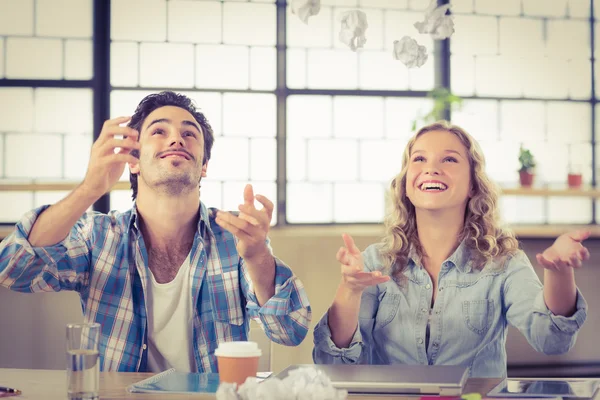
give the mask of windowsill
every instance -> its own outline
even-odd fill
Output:
[[[379,237],[384,236],[384,229],[382,225],[372,224],[366,224],[362,225],[303,225],[297,226],[275,227],[271,228],[270,234],[271,238],[284,237],[337,237],[344,233],[350,234],[354,237],[374,236]],[[600,238],[600,225],[515,225],[512,228],[519,239],[550,239],[555,238],[561,234],[572,230],[581,229],[589,229],[592,231],[591,238]],[[10,234],[13,230],[15,225],[5,225],[0,227],[0,241]]]

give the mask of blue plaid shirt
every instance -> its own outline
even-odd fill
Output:
[[[56,245],[45,247],[33,247],[28,240],[28,236],[37,218],[49,206],[44,206],[27,213],[16,225],[14,232],[0,243],[0,285],[19,292],[47,292],[65,290],[73,290],[79,292],[85,321],[101,323],[100,354],[102,371],[146,371],[147,321],[145,296],[149,274],[147,249],[138,226],[135,208],[124,213],[113,211],[108,214],[91,212],[84,214],[64,240]],[[200,217],[190,256],[193,277],[191,297],[194,310],[193,348],[195,361],[198,372],[217,372],[217,365],[214,352],[220,342],[247,340],[249,332],[249,318],[256,320],[272,341],[286,345],[299,345],[306,335],[311,318],[311,309],[302,284],[287,266],[276,258],[275,295],[260,307],[244,262],[237,252],[235,237],[215,223],[216,209],[208,209],[201,203]]]

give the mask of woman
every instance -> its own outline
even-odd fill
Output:
[[[392,180],[390,209],[385,221],[386,235],[382,242],[371,246],[361,253],[349,235],[343,235],[345,246],[338,251],[337,258],[341,265],[342,279],[331,307],[315,328],[313,356],[315,363],[412,364],[448,364],[469,366],[471,377],[506,377],[505,341],[508,323],[517,327],[536,350],[548,354],[564,353],[574,345],[576,335],[586,318],[586,304],[575,283],[573,269],[589,258],[589,251],[580,243],[590,235],[582,231],[561,235],[552,246],[536,257],[545,270],[543,287],[512,233],[500,227],[498,220],[498,195],[486,174],[483,154],[475,140],[461,128],[442,121],[422,128],[409,142],[404,154],[401,172]]]

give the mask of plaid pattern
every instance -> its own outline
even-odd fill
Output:
[[[85,321],[94,321],[101,324],[100,344],[101,370],[106,371],[145,371],[147,315],[146,317],[145,293],[149,275],[147,253],[142,235],[137,226],[135,208],[124,213],[113,211],[108,214],[91,212],[83,215],[63,241],[53,246],[45,247],[32,247],[27,238],[37,218],[49,206],[43,206],[28,213],[16,224],[15,231],[0,244],[0,285],[19,292],[46,292],[64,290],[73,290],[79,292]],[[192,302],[195,306],[193,339],[194,357],[199,372],[217,372],[217,365],[214,351],[220,342],[248,339],[250,317],[257,321],[271,340],[280,344],[294,346],[300,344],[306,335],[311,318],[311,310],[303,285],[286,265],[276,258],[276,282],[275,295],[259,307],[247,269],[237,252],[235,237],[215,223],[216,209],[208,209],[201,203],[201,215],[190,258],[193,271]]]

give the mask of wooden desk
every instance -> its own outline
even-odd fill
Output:
[[[20,396],[8,398],[10,399],[26,399],[63,400],[67,399],[66,384],[66,371],[57,370],[0,369],[0,386],[6,386],[19,389],[24,393]],[[132,383],[144,379],[154,374],[146,373],[102,372],[100,376],[100,400],[136,399],[156,399],[163,398],[167,400],[193,399],[215,399],[215,395],[205,394],[200,394],[192,396],[155,394],[133,394],[126,392],[126,387]],[[465,389],[465,393],[478,393],[485,394],[501,381],[499,379],[469,379]],[[408,400],[415,400],[417,397],[382,395],[375,396],[363,395],[350,395],[349,398],[365,400],[397,399]]]

